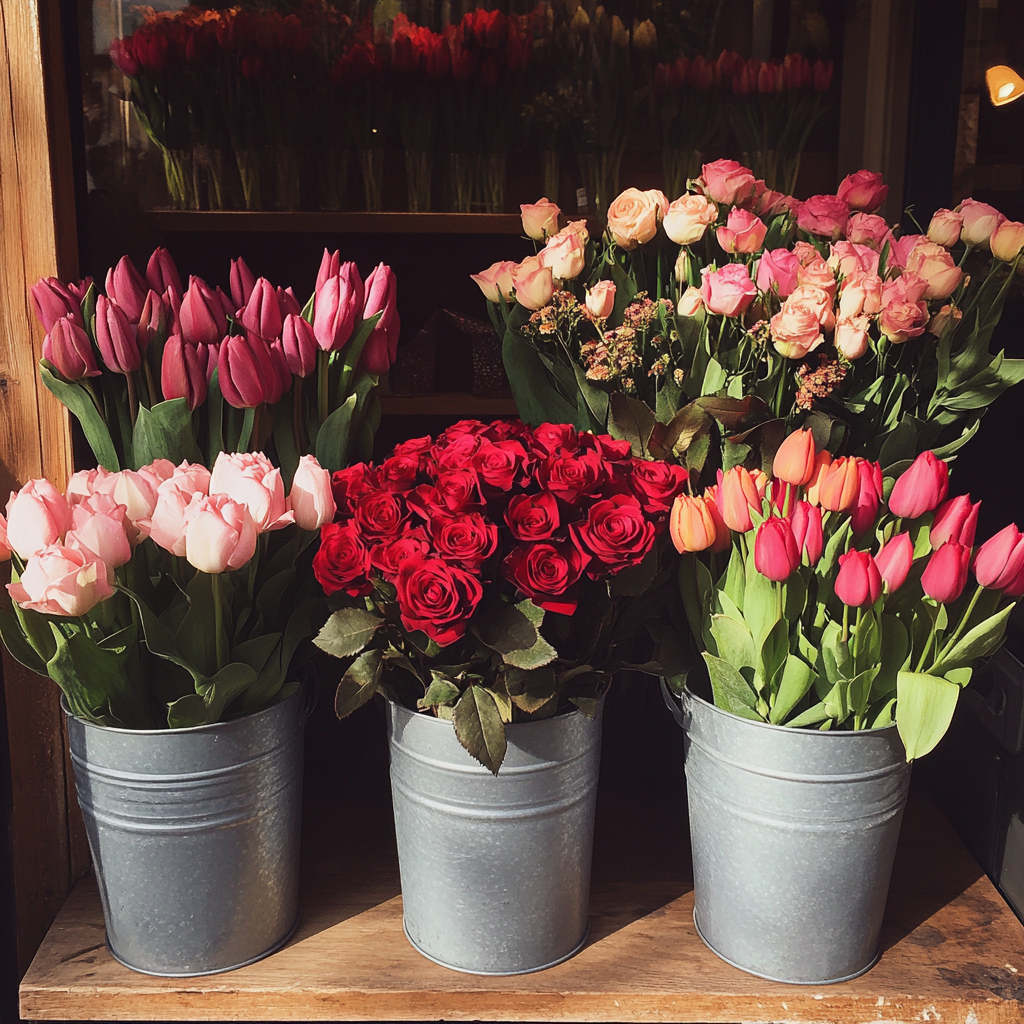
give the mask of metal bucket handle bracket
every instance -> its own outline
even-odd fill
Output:
[[[690,716],[684,702],[681,707],[681,699],[678,699],[672,694],[664,677],[659,677],[659,680],[664,701],[671,714],[681,728],[687,730],[689,724]]]

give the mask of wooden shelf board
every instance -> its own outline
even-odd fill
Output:
[[[447,971],[418,955],[405,940],[393,829],[386,801],[363,807],[307,800],[301,919],[297,933],[284,949],[259,963],[227,974],[183,980],[154,978],[130,972],[107,953],[95,880],[83,879],[63,908],[21,985],[21,1016],[41,1020],[387,1020],[787,1022],[939,1021],[943,1024],[1018,1024],[1024,1017],[1024,929],[931,803],[908,807],[882,938],[883,956],[877,967],[859,979],[833,986],[791,986],[760,980],[723,964],[702,944],[695,931],[684,810],[675,801],[646,802],[633,794],[599,802],[589,943],[576,958],[542,973],[512,978],[484,978]]]
[[[155,227],[168,232],[284,232],[309,233],[497,234],[523,235],[521,216],[514,214],[367,212],[297,211],[188,211],[154,210],[147,215]]]
[[[511,398],[482,397],[464,393],[436,393],[412,395],[380,395],[382,413],[386,415],[455,415],[468,417],[479,416],[514,416],[517,412],[515,401]]]

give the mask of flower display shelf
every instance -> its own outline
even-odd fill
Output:
[[[943,1024],[1007,1024],[1024,1020],[1024,929],[931,802],[913,798],[907,811],[882,936],[883,958],[872,971],[852,981],[830,986],[793,986],[764,981],[725,965],[704,946],[694,930],[685,808],[676,803],[603,794],[598,809],[589,942],[578,956],[555,968],[527,976],[488,978],[456,973],[427,962],[405,940],[393,828],[389,807],[307,803],[301,919],[296,934],[281,951],[256,964],[227,974],[180,980],[139,975],[117,964],[107,952],[95,879],[81,881],[55,921],[20,987],[21,1017],[32,1020],[390,1020],[797,1022],[937,1021]]]
[[[370,212],[301,212],[187,211],[156,210],[147,214],[154,226],[167,232],[266,232],[372,234],[463,234],[522,235],[522,218],[517,214]]]

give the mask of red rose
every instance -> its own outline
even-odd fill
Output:
[[[487,521],[481,514],[473,512],[454,516],[438,516],[430,521],[430,531],[436,553],[446,561],[456,564],[471,572],[477,572],[485,561],[496,550],[498,542],[498,530],[495,524]]]
[[[407,440],[395,445],[393,452],[393,456],[421,456],[430,450],[433,444],[433,440],[429,435],[418,438]]]
[[[435,487],[440,503],[446,512],[451,513],[474,510],[479,503],[480,497],[477,473],[470,469],[452,470],[440,473],[435,483]]]
[[[514,548],[504,561],[503,570],[505,577],[538,606],[548,611],[571,616],[577,607],[576,586],[588,559],[575,545],[563,542],[540,542]]]
[[[629,566],[639,564],[651,548],[656,534],[653,524],[646,519],[637,498],[625,495],[616,495],[610,498],[596,502],[589,510],[586,522],[572,525],[571,533],[578,546],[596,560],[588,566],[588,573],[594,580],[607,573],[614,574]]]
[[[415,486],[421,471],[421,460],[419,455],[415,453],[396,454],[385,460],[376,471],[380,487],[388,491],[402,493],[409,491]]]
[[[580,436],[572,426],[567,424],[553,424],[545,423],[536,428],[533,432],[534,447],[540,452],[546,455],[552,455],[563,450],[571,452],[577,451],[580,445]]]
[[[398,537],[408,516],[402,497],[390,491],[377,490],[369,493],[360,498],[355,507],[354,520],[364,538],[371,542],[378,542]]]
[[[366,463],[361,463],[332,473],[332,490],[339,514],[350,515],[359,499],[379,486],[375,469]]]
[[[675,496],[681,492],[688,478],[688,474],[685,468],[668,464],[664,462],[634,459],[630,483],[633,492],[639,500],[642,508],[648,514],[669,513]]]
[[[512,534],[519,541],[531,542],[550,539],[561,526],[557,500],[550,493],[542,492],[534,495],[517,495],[511,499],[504,516]]]
[[[487,442],[474,454],[472,464],[476,469],[483,484],[503,492],[510,490],[526,460],[526,452],[521,443],[513,440],[495,443]]]
[[[366,576],[370,566],[369,554],[354,520],[343,524],[331,523],[322,526],[320,546],[313,560],[313,572],[328,596],[342,589],[351,596],[360,596],[370,592],[371,586]]]
[[[375,545],[370,554],[370,563],[389,581],[393,581],[399,570],[401,563],[410,558],[426,558],[431,552],[430,541],[424,527],[417,527],[389,543]]]
[[[581,442],[584,447],[593,447],[599,452],[603,460],[609,462],[626,461],[631,458],[632,447],[629,441],[615,439],[608,435],[601,435],[581,434]]]
[[[477,420],[461,420],[446,429],[438,436],[438,445],[445,446],[463,435],[481,435],[489,429],[487,424]]]
[[[489,425],[484,436],[495,443],[506,440],[528,440],[530,429],[520,420],[496,420]]]
[[[440,471],[460,470],[465,469],[471,465],[474,456],[485,442],[479,435],[466,433],[458,436],[445,444],[437,443],[431,451]]]
[[[483,587],[474,576],[437,558],[406,559],[401,563],[396,581],[397,598],[403,624],[410,631],[421,631],[442,646],[447,646],[463,636],[469,620],[483,596]]]
[[[557,497],[571,504],[576,502],[579,496],[596,490],[606,480],[606,470],[599,452],[592,448],[575,454],[564,450],[558,454],[548,456],[541,464],[537,475],[542,484]]]

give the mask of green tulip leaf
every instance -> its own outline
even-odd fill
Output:
[[[952,719],[961,688],[955,683],[931,674],[911,672],[899,672],[897,680],[896,722],[900,736],[906,749],[908,762],[917,759],[931,751],[944,736]]]
[[[784,617],[774,623],[761,645],[758,662],[758,666],[761,677],[767,685],[770,692],[774,692],[787,663],[789,651],[789,623]]]
[[[219,722],[229,705],[257,680],[257,674],[249,665],[235,662],[227,665],[212,676],[197,684],[197,693],[185,695],[168,706],[167,722],[170,728],[187,728]]]
[[[824,703],[819,702],[791,720],[780,723],[790,728],[804,728],[817,725],[829,721],[830,715]]]
[[[350,439],[350,427],[358,396],[351,394],[339,408],[335,409],[324,421],[317,434],[315,444],[315,454],[320,465],[332,473],[344,468],[347,464]]]
[[[339,609],[332,614],[314,640],[315,645],[333,657],[341,658],[357,654],[369,643],[378,628],[383,625],[383,620],[378,616],[364,609],[354,607]]]
[[[48,676],[46,663],[32,644],[10,604],[4,602],[0,607],[0,638],[11,655],[24,667],[41,676]],[[38,613],[30,611],[21,613],[25,615],[37,615]]]
[[[136,469],[159,459],[169,459],[175,466],[184,460],[191,462],[201,462],[201,455],[194,438],[192,414],[184,398],[177,398],[156,404],[149,409],[140,406],[134,428],[133,441],[133,462]]]
[[[754,710],[758,697],[736,667],[708,652],[704,652],[703,656],[708,666],[716,706],[738,716],[759,721],[764,719]]]
[[[755,669],[757,662],[753,639],[745,624],[727,615],[722,614],[711,616],[711,633],[717,649],[713,654],[739,669]]]
[[[789,654],[782,674],[781,682],[769,715],[769,721],[774,724],[783,724],[794,709],[811,689],[816,678],[816,673],[805,661],[793,654]]]
[[[99,465],[112,472],[120,471],[121,466],[112,437],[104,419],[86,387],[79,382],[68,382],[53,372],[45,359],[38,364],[43,385],[78,419],[86,438]]]
[[[994,652],[1001,644],[1005,631],[1007,621],[1015,606],[1011,603],[997,613],[970,629],[953,647],[947,654],[941,656],[930,668],[930,672],[937,675],[946,675],[952,669],[970,666],[973,662]]]
[[[463,747],[488,770],[497,775],[507,749],[504,725],[493,697],[488,691],[477,685],[472,685],[465,690],[453,712],[453,722],[457,738]]]

